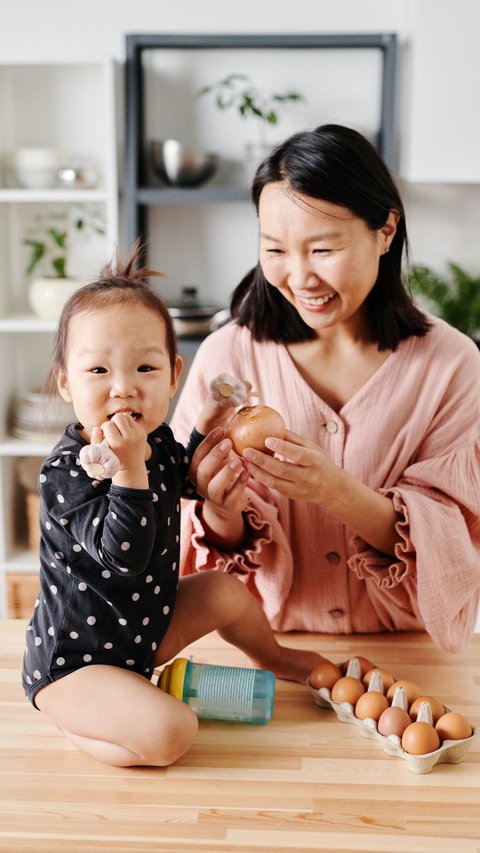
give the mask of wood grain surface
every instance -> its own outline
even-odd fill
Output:
[[[177,853],[240,853],[244,851],[345,851],[393,853],[480,853],[480,738],[478,734],[462,764],[437,764],[428,775],[414,775],[402,759],[388,756],[377,742],[361,737],[354,726],[339,722],[333,711],[318,708],[306,686],[277,680],[273,722],[263,726],[202,720],[196,742],[182,759],[169,768],[117,768],[103,765],[75,750],[52,724],[28,703],[19,684],[25,624],[21,619],[0,621],[0,851],[59,851],[171,851]],[[448,708],[463,713],[476,728],[480,728],[480,635],[466,651],[456,656],[435,648],[427,636],[420,634],[342,636],[296,634],[279,636],[279,640],[298,647],[315,648],[337,662],[360,653],[399,677],[414,679],[425,694],[437,696]],[[200,662],[247,666],[244,656],[212,633],[184,651]]]

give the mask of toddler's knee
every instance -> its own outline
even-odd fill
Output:
[[[198,719],[192,710],[185,705],[180,705],[178,716],[166,725],[162,726],[162,730],[149,740],[146,750],[147,754],[145,757],[146,763],[157,766],[167,766],[172,764],[176,761],[189,749],[197,734],[198,728]]]

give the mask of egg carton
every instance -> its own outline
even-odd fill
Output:
[[[387,754],[404,759],[409,769],[413,772],[419,774],[428,774],[436,764],[445,763],[460,763],[470,748],[476,735],[476,729],[472,727],[472,735],[468,738],[456,740],[444,740],[441,746],[435,751],[421,755],[413,755],[406,752],[401,745],[401,738],[397,735],[384,736],[379,733],[377,727],[377,722],[371,718],[362,720],[357,718],[354,713],[354,706],[348,702],[337,703],[331,699],[330,690],[324,687],[316,689],[309,685],[310,690],[318,706],[334,710],[340,722],[354,724],[363,737],[374,739],[380,743]],[[445,714],[450,710],[444,705]],[[417,719],[421,719],[420,713]]]

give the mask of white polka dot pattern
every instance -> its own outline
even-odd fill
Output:
[[[62,442],[42,468],[39,479],[42,502],[42,533],[41,556],[42,592],[37,600],[32,624],[28,626],[24,678],[24,686],[29,697],[50,680],[84,665],[109,664],[130,668],[150,678],[152,671],[152,658],[168,628],[178,584],[178,563],[180,496],[186,492],[188,467],[191,457],[173,440],[170,428],[164,425],[153,434],[152,456],[148,463],[149,490],[130,490],[116,487],[109,481],[91,481],[79,466],[78,453],[81,445],[74,426],[68,427]]]

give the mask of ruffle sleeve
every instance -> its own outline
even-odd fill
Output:
[[[421,620],[436,645],[450,651],[458,651],[465,647],[473,633],[480,597],[480,448],[478,444],[460,447],[442,457],[416,462],[406,469],[400,481],[393,488],[378,490],[392,499],[395,510],[403,516],[396,526],[400,539],[396,547],[395,561],[376,551],[358,536],[354,535],[351,542],[355,552],[348,563],[359,579],[365,580],[372,604],[383,617],[386,609],[394,626],[397,619],[404,625],[407,607]]]
[[[273,621],[279,616],[290,591],[293,580],[293,564],[288,538],[279,522],[277,507],[261,495],[262,487],[255,483],[247,489],[248,502],[244,515],[247,527],[247,539],[242,548],[236,551],[223,551],[205,542],[200,502],[183,502],[180,575],[190,574],[204,570],[214,570],[235,573],[261,601],[268,618]]]

